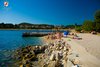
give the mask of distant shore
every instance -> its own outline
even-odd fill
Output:
[[[56,29],[0,29],[1,30],[58,30]],[[61,30],[70,30],[68,29],[58,29]]]

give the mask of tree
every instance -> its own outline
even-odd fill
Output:
[[[84,22],[82,26],[83,30],[88,31],[92,31],[94,29],[93,24],[93,22],[89,20],[88,20],[84,21]]]
[[[74,29],[78,32],[81,32],[82,31],[82,27],[80,26],[78,26]]]
[[[95,21],[94,19],[96,31],[100,32],[100,10],[98,10],[97,12],[96,10],[95,17],[94,15]]]

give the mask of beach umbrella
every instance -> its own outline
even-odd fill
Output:
[[[66,31],[65,30],[64,35],[68,35],[69,33],[70,32]]]
[[[4,3],[5,8],[6,6],[7,8],[9,4],[6,0]]]
[[[63,36],[66,37],[69,33],[70,32],[67,31],[63,32]]]

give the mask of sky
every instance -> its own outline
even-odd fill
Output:
[[[93,22],[94,18],[94,15],[97,10],[100,10],[100,0],[0,0],[0,23],[4,22],[5,23],[9,23],[18,24],[22,22],[26,22],[36,24],[47,24],[62,25],[68,25],[78,23],[76,24],[81,24],[86,20],[92,20]],[[9,3],[8,7],[5,7],[4,4],[5,1]]]

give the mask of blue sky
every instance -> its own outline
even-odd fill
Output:
[[[17,24],[23,22],[27,22],[35,24],[50,24],[63,25],[74,24],[76,23],[81,24],[85,21],[83,20],[93,20],[94,18],[94,14],[96,10],[100,10],[100,0],[0,0],[0,23],[3,22],[8,23],[12,23]],[[4,1],[8,1],[9,2],[9,6],[8,7],[4,7],[3,3]]]

